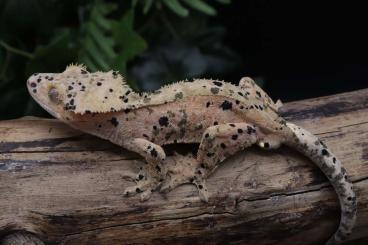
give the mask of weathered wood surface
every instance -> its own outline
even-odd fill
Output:
[[[121,195],[124,188],[133,184],[122,177],[138,170],[137,156],[105,141],[82,134],[55,120],[30,118],[0,122],[0,238],[19,230],[32,232],[48,244],[133,244],[200,243],[221,244],[225,243],[242,244],[322,244],[335,230],[339,220],[339,206],[334,192],[321,172],[308,160],[291,150],[284,147],[274,152],[265,152],[255,148],[238,154],[225,162],[207,182],[211,195],[209,203],[200,202],[194,187],[189,185],[181,186],[165,196],[155,193],[149,202],[141,203],[138,197],[125,198]],[[350,241],[367,241],[368,233],[368,89],[354,92],[285,104],[282,114],[288,119],[317,134],[342,161],[354,181],[359,203],[357,224]]]

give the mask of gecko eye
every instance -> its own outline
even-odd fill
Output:
[[[56,103],[60,103],[61,101],[60,96],[59,98],[59,93],[56,88],[54,88],[54,87],[50,89],[48,93],[49,98],[52,102]]]

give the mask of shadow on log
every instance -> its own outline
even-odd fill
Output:
[[[337,228],[340,210],[335,193],[320,170],[299,154],[285,147],[273,152],[267,152],[252,148],[227,160],[208,180],[210,198],[209,203],[201,203],[193,186],[184,185],[165,195],[155,193],[149,201],[141,203],[138,197],[122,197],[123,190],[132,183],[124,179],[124,175],[137,172],[142,161],[138,156],[97,138],[82,134],[55,120],[35,118],[24,118],[0,122],[0,237],[7,239],[13,231],[26,231],[35,234],[47,244],[133,244],[200,243],[221,244],[225,243],[248,244],[322,244]],[[354,244],[367,243],[368,227],[368,89],[354,92],[289,103],[281,109],[285,118],[317,134],[341,160],[352,178],[359,200],[357,225],[348,243]],[[172,162],[183,156],[168,156],[168,160]]]

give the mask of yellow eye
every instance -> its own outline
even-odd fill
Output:
[[[50,89],[48,93],[49,98],[52,102],[56,103],[60,103],[61,101],[60,96],[59,98],[59,93],[56,88],[54,88],[54,87]]]

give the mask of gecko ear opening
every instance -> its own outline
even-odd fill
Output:
[[[61,102],[61,100],[60,95],[58,91],[55,87],[51,87],[48,92],[48,96],[50,100],[51,101],[56,104],[60,104]]]

